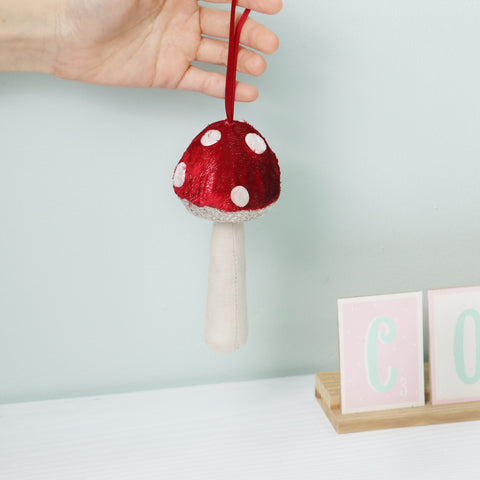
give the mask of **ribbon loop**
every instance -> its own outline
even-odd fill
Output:
[[[225,96],[225,107],[227,118],[229,124],[233,123],[236,83],[236,76],[238,53],[241,31],[250,12],[250,9],[245,9],[239,20],[238,24],[235,26],[237,0],[232,0],[231,5],[230,26],[229,39],[228,56],[226,77]]]

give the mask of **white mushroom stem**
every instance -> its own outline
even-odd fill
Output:
[[[246,299],[245,252],[244,227],[242,223],[222,223],[214,222],[211,240],[211,249],[205,337],[210,348],[220,353],[231,353],[238,349],[246,342],[248,333]]]

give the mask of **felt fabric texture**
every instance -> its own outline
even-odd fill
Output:
[[[247,122],[222,120],[209,125],[196,136],[181,158],[174,175],[174,190],[179,197],[198,207],[208,207],[225,212],[254,211],[263,210],[278,199],[280,192],[280,170],[276,156],[260,133]],[[232,191],[239,191],[238,187],[243,187],[248,193],[248,202],[241,207],[232,198]]]
[[[244,230],[243,223],[214,223],[212,231],[208,295],[205,334],[205,340],[210,348],[220,353],[231,353],[238,349],[246,342],[248,334],[246,292]]]

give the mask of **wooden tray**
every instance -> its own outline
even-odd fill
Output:
[[[428,425],[463,421],[480,420],[480,402],[471,402],[442,405],[431,405],[430,398],[429,369],[426,363],[425,368],[425,406],[408,408],[373,411],[359,413],[341,414],[340,381],[340,375],[339,371],[333,372],[317,373],[315,380],[315,396],[335,429],[339,433],[347,433],[414,426]]]

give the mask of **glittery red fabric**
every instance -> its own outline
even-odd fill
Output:
[[[183,162],[186,166],[184,184],[179,187],[174,186],[175,192],[181,199],[185,199],[197,206],[202,207],[207,206],[227,212],[262,209],[273,203],[278,199],[280,192],[280,170],[276,156],[260,133],[253,127],[246,122],[222,120],[209,125],[196,136],[183,155],[179,163]],[[245,138],[248,133],[258,134],[265,142],[267,147],[263,153],[257,154],[247,145]],[[232,188],[242,186],[247,189],[249,196],[249,202],[243,207],[239,207],[232,201],[231,196]],[[212,145],[207,146],[202,145],[201,140],[204,134],[210,130],[218,130],[221,134],[220,140]]]

